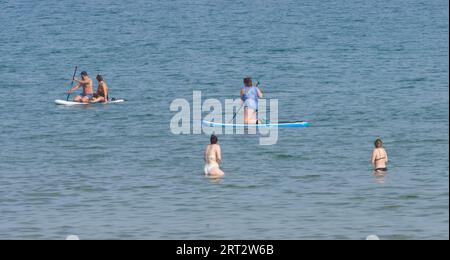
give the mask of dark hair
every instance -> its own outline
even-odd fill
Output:
[[[82,71],[81,74],[81,76],[88,76],[88,73],[86,71]]]
[[[218,137],[214,135],[212,135],[210,139],[212,145],[213,144],[217,144],[218,140]]]
[[[251,87],[253,84],[252,79],[251,77],[248,77],[244,78],[244,85],[248,87]]]
[[[104,81],[103,76],[101,75],[97,75],[96,79],[99,81]]]
[[[381,139],[377,139],[374,144],[376,148],[381,148],[383,145],[383,143]]]

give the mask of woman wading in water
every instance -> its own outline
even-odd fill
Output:
[[[374,168],[375,173],[377,174],[386,173],[387,171],[388,156],[386,151],[383,147],[383,143],[381,139],[377,139],[375,142],[375,148],[373,152],[371,162]]]
[[[204,171],[206,176],[215,177],[222,177],[226,174],[220,169],[220,165],[222,161],[222,157],[221,148],[219,144],[218,146],[218,140],[217,136],[213,135],[212,134],[210,141],[211,145],[210,143],[206,148],[204,156],[205,166]]]

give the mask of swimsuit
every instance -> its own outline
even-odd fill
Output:
[[[90,101],[91,100],[93,99],[93,94],[89,94],[83,93],[79,95],[83,98],[86,97],[88,97]]]
[[[376,168],[375,171],[379,171],[386,172],[388,170],[387,167],[383,167],[385,168]],[[375,159],[375,161],[377,161],[381,160],[386,159],[386,157],[380,156],[380,157]],[[380,155],[380,153],[377,154]]]
[[[252,109],[254,110],[258,110],[258,98],[259,100],[258,93],[258,87],[251,86],[253,87],[243,87],[244,93],[242,99],[244,102],[245,109],[246,108]]]
[[[99,88],[96,95],[98,96],[96,97],[102,97],[106,100],[108,99],[105,94],[104,89],[104,87],[100,88],[102,89]]]
[[[221,167],[215,162],[211,162],[213,163],[206,164],[204,170],[205,175],[211,175],[212,171],[215,169],[217,169]]]
[[[210,175],[214,169],[220,168],[219,164],[216,161],[216,160],[215,156],[209,156],[208,159],[209,163],[206,163],[204,169],[205,176],[206,175]]]

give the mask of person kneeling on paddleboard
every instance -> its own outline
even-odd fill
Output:
[[[91,103],[95,103],[104,102],[104,103],[108,102],[109,93],[109,89],[105,81],[104,80],[103,76],[99,75],[98,74],[96,78],[98,82],[98,87],[97,91],[94,95],[94,97],[91,101]]]
[[[93,97],[93,82],[89,77],[86,71],[82,71],[84,72],[81,72],[81,80],[74,78],[74,81],[78,82],[77,83],[77,85],[68,91],[68,95],[74,92],[82,86],[83,90],[82,94],[76,96],[73,101],[76,102],[89,103],[89,102]]]
[[[222,160],[221,148],[218,144],[218,140],[217,136],[213,135],[212,135],[210,139],[211,144],[207,146],[205,152],[204,157],[205,165],[204,172],[206,176],[215,177],[222,177],[226,174],[220,169],[220,164]]]
[[[258,124],[259,122],[257,117],[258,105],[258,99],[263,98],[263,94],[258,86],[253,86],[253,82],[251,77],[244,78],[244,87],[241,88],[241,98],[244,103],[244,124]]]

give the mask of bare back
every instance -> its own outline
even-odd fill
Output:
[[[211,145],[211,144],[207,146],[205,152],[205,157],[204,159],[206,163],[215,163],[220,164],[221,162],[221,149],[219,145],[215,144]]]
[[[387,153],[384,148],[377,148],[375,149],[374,149],[372,157],[372,163],[376,169],[381,168],[386,168],[388,160],[388,156]]]

